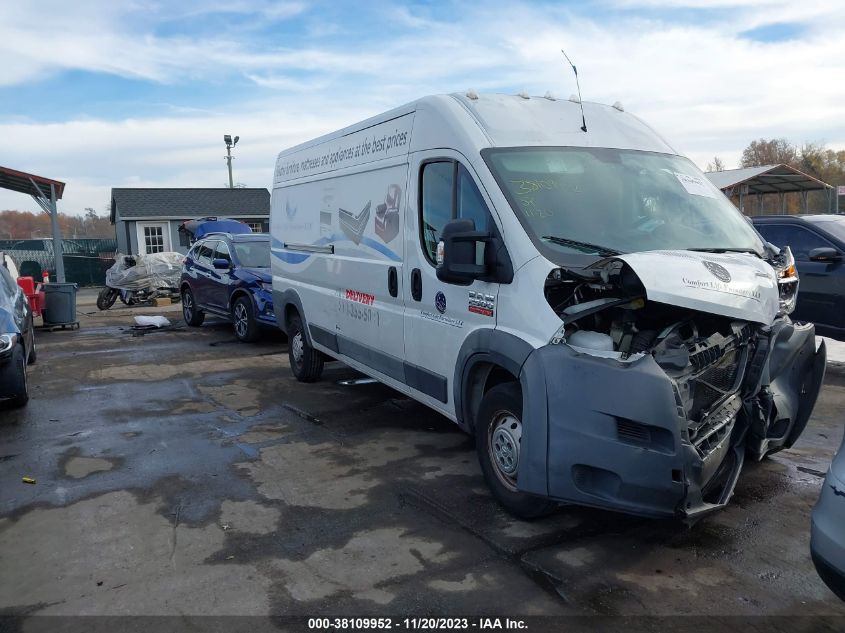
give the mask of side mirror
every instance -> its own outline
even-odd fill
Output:
[[[810,261],[821,262],[833,262],[842,260],[842,254],[832,247],[821,247],[810,250],[808,254]]]
[[[218,269],[227,270],[231,268],[231,264],[229,260],[222,258],[215,258],[212,262],[213,268]]]
[[[485,262],[484,250],[491,237],[488,233],[476,231],[474,221],[469,219],[456,219],[447,223],[444,227],[437,247],[436,274],[440,281],[462,285],[469,285],[475,279],[486,276],[488,272],[488,268]]]

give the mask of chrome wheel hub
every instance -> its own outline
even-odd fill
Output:
[[[496,415],[490,427],[490,450],[492,462],[495,466],[500,479],[509,488],[515,489],[517,471],[518,473],[522,428],[521,421],[509,411],[502,411]]]
[[[241,336],[245,335],[247,328],[247,321],[248,321],[245,307],[240,303],[235,306],[234,317],[236,332]]]
[[[192,299],[190,294],[185,293],[183,296],[183,312],[186,320],[190,320],[192,316]]]
[[[294,359],[297,364],[301,364],[303,359],[304,349],[303,337],[301,332],[297,332],[297,333],[293,338],[291,342],[291,348],[292,354]]]

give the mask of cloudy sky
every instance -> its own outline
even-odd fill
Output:
[[[742,150],[752,138],[784,136],[796,142],[819,141],[845,149],[845,3],[840,0],[603,0],[576,2],[357,1],[167,0],[38,0],[4,3],[0,32],[0,139],[0,164],[66,181],[62,212],[81,213],[89,206],[103,214],[112,186],[214,187],[227,185],[222,134],[241,135],[234,163],[235,181],[254,187],[270,186],[274,157],[282,149],[427,94],[473,89],[493,92],[570,95],[576,86],[559,52],[564,47],[579,68],[583,99],[611,103],[618,100],[658,129],[703,168],[716,154],[735,167]],[[0,189],[0,209],[38,209],[29,198]]]

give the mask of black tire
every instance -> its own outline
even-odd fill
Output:
[[[0,374],[0,385],[3,385],[3,389],[2,396],[9,399],[4,401],[4,405],[11,408],[18,408],[24,406],[28,401],[29,397],[25,353],[25,351],[22,345],[16,345],[12,352],[11,356]]]
[[[522,397],[519,383],[509,382],[492,387],[483,397],[478,410],[475,433],[477,452],[484,477],[496,500],[510,513],[522,519],[534,519],[553,512],[558,504],[551,500],[518,491],[516,485],[519,466],[519,451],[522,429]]]
[[[252,301],[250,297],[241,295],[235,302],[232,308],[232,318],[233,324],[237,338],[242,342],[254,342],[259,338],[260,332],[259,327],[254,318],[254,311]]]
[[[185,287],[182,291],[182,301],[183,317],[186,324],[193,327],[200,327],[204,321],[205,313],[198,309],[192,292],[190,287]]]
[[[289,351],[289,359],[291,370],[298,381],[307,383],[319,380],[323,370],[324,358],[321,352],[312,348],[308,343],[301,319],[297,314],[291,318],[288,329]]]
[[[96,303],[99,310],[108,310],[115,302],[119,294],[119,290],[108,287],[104,287],[98,295]]]

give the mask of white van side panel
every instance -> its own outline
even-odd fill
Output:
[[[288,182],[309,178],[348,168],[359,167],[382,160],[408,155],[415,113],[411,112],[393,118],[389,118],[376,122],[369,126],[349,132],[342,131],[311,144],[297,147],[278,154],[274,176],[274,189]]]
[[[333,176],[278,188],[273,195],[271,221],[274,285],[279,289],[292,288],[299,295],[309,328],[317,327],[360,346],[377,348],[400,361],[404,357],[402,283],[403,275],[403,212],[406,199],[408,164],[383,165],[378,168],[340,176]],[[395,269],[397,292],[395,297],[388,292],[388,275],[391,268]]]

